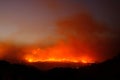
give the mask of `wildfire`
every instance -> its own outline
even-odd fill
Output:
[[[42,59],[44,60],[41,59],[37,60],[36,58],[36,60],[31,58],[27,58],[25,59],[29,62],[72,62],[77,63],[79,61],[75,60],[65,59],[66,58],[60,59],[54,58]]]
[[[79,59],[73,59],[61,58],[62,59],[53,58],[41,59],[27,58],[26,57],[26,61],[31,63],[32,62],[66,62],[79,63],[94,63],[94,61],[87,59],[81,59],[83,58]]]
[[[81,57],[81,62],[84,63],[94,63],[94,61],[87,57],[83,57],[82,59]]]
[[[77,49],[70,45],[65,43],[60,43],[58,44],[54,45],[56,46],[51,46],[44,48],[33,47],[32,45],[32,47],[30,46],[28,47],[26,46],[20,49],[23,49],[16,52],[19,52],[17,53],[16,54],[20,53],[19,54],[19,58],[18,56],[19,60],[25,61],[30,63],[35,62],[63,62],[67,63],[65,62],[80,63],[94,63],[95,61],[92,56],[86,55],[91,53],[88,51],[90,50],[85,50],[88,52],[82,53],[80,49],[80,52],[78,48]],[[12,48],[9,48],[5,46],[4,48],[4,46],[0,46],[0,58],[5,57],[3,56],[9,55],[6,53],[10,53],[10,52]],[[13,56],[12,54],[11,58]]]
[[[49,48],[43,49],[39,48],[33,49],[29,49],[25,52],[27,53],[24,57],[24,58],[26,61],[31,63],[32,62],[65,62],[80,63],[94,63],[94,60],[90,57],[86,55],[82,56],[77,56],[73,55],[74,53],[74,49],[73,49],[69,46],[63,45],[65,46],[62,45],[58,45],[60,46],[56,46]]]

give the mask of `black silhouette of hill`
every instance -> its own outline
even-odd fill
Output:
[[[0,80],[52,80],[50,79],[55,80],[120,80],[120,55],[117,56],[113,59],[107,61],[103,63],[89,65],[89,66],[77,68],[66,68],[58,67],[57,69],[57,67],[53,69],[47,71],[43,71],[34,67],[26,65],[20,64],[11,64],[8,62],[4,61],[0,61]]]

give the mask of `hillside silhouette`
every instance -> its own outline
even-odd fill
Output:
[[[55,80],[110,80],[108,79],[113,80],[120,80],[120,55],[119,55],[114,58],[105,62],[97,64],[93,64],[85,67],[73,68],[69,68],[57,67],[53,69],[45,71],[35,68],[36,67],[20,64],[12,64],[6,61],[0,61],[0,80],[52,80],[50,79]]]

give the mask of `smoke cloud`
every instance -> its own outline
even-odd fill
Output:
[[[92,5],[86,4],[87,6],[83,5],[84,1],[72,0],[43,0],[37,1],[39,0],[36,0],[32,1],[25,1],[7,2],[1,1],[0,9],[1,11],[0,18],[1,16],[0,23],[0,59],[5,60],[11,61],[12,62],[16,62],[24,60],[24,57],[27,55],[33,58],[37,58],[38,62],[40,58],[44,58],[44,56],[47,60],[49,57],[62,58],[66,57],[67,58],[73,58],[71,59],[77,58],[77,59],[82,57],[83,56],[89,56],[99,62],[109,59],[116,55],[120,52],[120,35],[119,20],[118,16],[119,12],[118,6],[116,9],[116,3],[111,2],[108,6],[108,2],[100,1],[101,2],[102,2],[100,6],[104,3],[103,5],[107,6],[106,7],[105,9],[101,8],[94,8],[93,10],[87,7],[88,6],[92,6],[93,4],[94,3],[90,4]],[[104,19],[110,21],[110,25],[104,21]],[[98,15],[104,15],[105,17],[106,18],[101,18]],[[34,49],[38,51],[37,54],[34,54]],[[100,14],[96,12],[98,10]],[[96,15],[93,15],[93,13],[96,14]],[[103,19],[103,21],[100,20]],[[18,4],[20,5],[15,5]],[[88,12],[91,11],[90,13]]]
[[[120,29],[114,29],[110,29],[108,25],[107,25],[103,22],[98,21],[94,19],[94,17],[87,13],[79,13],[81,14],[76,14],[69,17],[67,17],[57,21],[58,29],[58,30],[62,36],[63,34],[65,38],[64,39],[68,42],[69,42],[72,47],[75,48],[76,48],[77,52],[74,54],[80,55],[76,53],[79,52],[82,54],[84,54],[83,51],[84,53],[84,51],[88,53],[86,53],[86,54],[91,55],[94,57],[95,57],[100,60],[104,60],[103,61],[114,56],[119,52],[120,46],[119,47],[120,43],[119,41],[120,39],[120,34],[118,33],[119,31]],[[87,50],[91,50],[89,51],[88,52],[87,51]],[[115,30],[119,30],[117,31]]]

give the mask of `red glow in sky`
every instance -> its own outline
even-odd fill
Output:
[[[48,61],[55,62],[74,62],[91,63],[104,61],[112,57],[117,54],[120,50],[120,39],[119,34],[120,36],[119,21],[120,21],[118,18],[119,14],[119,9],[117,3],[115,6],[114,1],[115,0],[109,2],[109,5],[107,1],[96,0],[89,2],[89,0],[50,0],[52,1],[46,0],[32,0],[28,1],[18,0],[11,1],[7,0],[7,1],[0,0],[0,54],[0,59],[6,60],[17,61],[39,62],[50,62]]]

